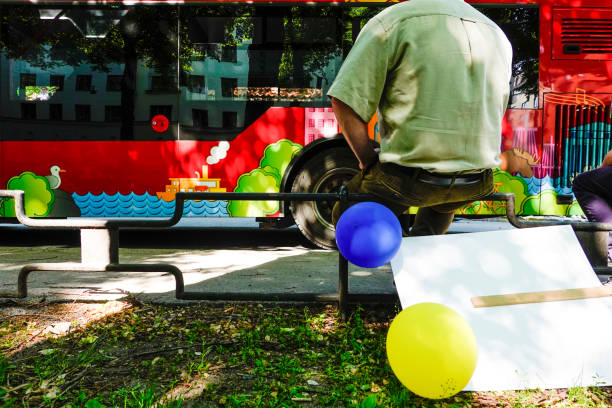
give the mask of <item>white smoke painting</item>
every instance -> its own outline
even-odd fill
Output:
[[[207,157],[206,162],[210,165],[216,164],[221,160],[225,158],[230,147],[229,142],[225,141],[221,141],[218,145],[211,148],[210,152],[210,156]]]

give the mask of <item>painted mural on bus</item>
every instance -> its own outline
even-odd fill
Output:
[[[324,1],[275,3],[259,2],[119,2],[103,3],[52,1],[39,4],[0,1],[0,166],[0,188],[25,190],[26,213],[37,217],[164,217],[173,214],[176,191],[227,192],[336,191],[343,182],[358,171],[357,162],[343,139],[326,93],[365,22],[388,5],[384,2],[346,2],[333,5]],[[570,189],[572,180],[578,173],[597,167],[611,146],[612,36],[604,23],[612,18],[612,0],[476,0],[471,2],[500,26],[511,40],[514,55],[510,102],[502,125],[500,165],[495,171],[495,191],[515,194],[518,214],[575,216],[583,214]],[[329,203],[300,203],[191,200],[186,203],[185,217],[257,217],[260,222],[286,224],[295,221],[306,236],[322,247],[334,246]],[[506,207],[500,202],[475,202],[458,210],[465,216],[503,215]],[[0,200],[0,217],[15,217],[11,199]],[[376,116],[367,125],[374,145],[381,139]]]

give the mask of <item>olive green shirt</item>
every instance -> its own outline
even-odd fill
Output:
[[[511,74],[512,47],[502,30],[492,21],[462,0],[412,0],[387,8],[369,21],[363,28],[328,93],[351,107],[367,123],[378,109],[381,144],[380,161],[421,168],[438,173],[465,172],[498,167],[501,142],[501,126],[508,99]]]

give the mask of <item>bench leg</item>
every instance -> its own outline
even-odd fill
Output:
[[[87,272],[152,272],[157,273],[164,272],[169,273],[174,276],[176,284],[175,291],[177,299],[183,299],[184,293],[184,282],[181,270],[175,266],[170,264],[110,264],[102,266],[96,265],[89,265],[81,263],[75,263],[68,262],[64,263],[40,263],[24,265],[21,269],[18,276],[17,289],[17,293],[4,293],[0,294],[1,297],[12,298],[23,298],[27,297],[27,280],[30,273],[36,271],[64,271]]]
[[[98,265],[119,264],[119,232],[117,228],[94,229],[88,229],[84,228],[80,230],[81,242],[81,263],[87,265]]]

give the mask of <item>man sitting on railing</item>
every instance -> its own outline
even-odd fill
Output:
[[[489,195],[493,190],[492,169],[500,165],[501,124],[507,105],[511,73],[512,47],[502,30],[491,20],[462,0],[411,0],[385,9],[364,26],[328,92],[343,135],[357,158],[362,171],[345,184],[350,193],[369,193],[400,217],[411,206],[419,207],[410,235],[443,234],[451,224],[454,212],[465,204]],[[381,133],[380,154],[373,148],[368,138],[367,123],[377,110]],[[335,224],[344,210],[354,203],[339,203],[334,206],[331,219]]]
[[[592,222],[612,223],[612,150],[610,150],[605,157],[600,167],[580,174],[573,180],[573,192],[579,204],[586,215],[588,220]],[[611,230],[608,243],[608,261],[612,263],[612,232]]]

